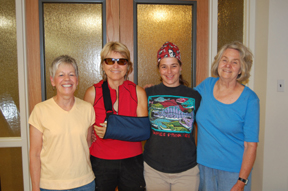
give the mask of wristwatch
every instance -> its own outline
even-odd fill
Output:
[[[248,183],[248,179],[244,179],[240,177],[237,179],[245,183],[246,186]]]

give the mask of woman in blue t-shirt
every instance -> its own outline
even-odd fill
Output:
[[[239,42],[234,42],[223,46],[216,56],[211,68],[211,72],[214,77],[207,78],[195,88],[202,96],[201,105],[198,110],[196,118],[198,126],[198,137],[197,160],[200,171],[200,182],[199,191],[251,190],[251,181],[250,183],[251,171],[256,157],[256,153],[259,130],[259,100],[256,94],[248,87],[241,84],[249,79],[252,62],[252,54],[249,49]]]

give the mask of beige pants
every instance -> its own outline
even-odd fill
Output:
[[[164,173],[156,170],[151,167],[145,162],[144,163],[144,176],[146,184],[146,190],[149,191],[198,191],[199,183],[200,182],[199,171],[198,165],[186,171],[179,173]]]

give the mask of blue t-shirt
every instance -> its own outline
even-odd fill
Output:
[[[245,86],[243,91],[238,99],[233,104],[224,104],[215,99],[213,92],[214,86],[219,78],[209,77],[195,88],[200,94],[202,97],[201,103],[197,113],[196,119],[198,126],[197,162],[202,165],[212,168],[232,172],[240,172],[244,150],[244,141],[249,142],[258,142],[259,128],[259,100],[257,96],[249,87]]]

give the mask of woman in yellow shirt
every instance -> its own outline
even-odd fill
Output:
[[[57,94],[53,97],[43,102],[37,104],[34,108],[29,118],[30,130],[30,172],[32,183],[32,191],[60,190],[87,191],[94,191],[95,187],[94,174],[91,167],[89,149],[92,126],[95,121],[95,115],[94,110],[91,104],[73,96],[78,84],[78,68],[75,59],[67,55],[63,55],[54,60],[50,68],[50,78],[52,86],[56,89]]]

